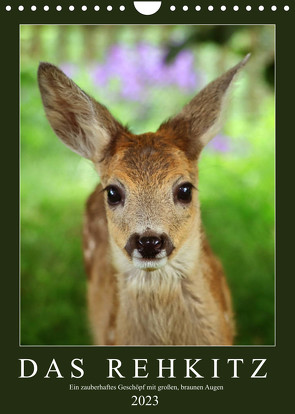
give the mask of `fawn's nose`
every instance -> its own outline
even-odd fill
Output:
[[[146,231],[140,235],[137,233],[132,234],[126,244],[125,249],[132,258],[133,253],[135,250],[140,254],[142,258],[147,259],[151,259],[156,258],[157,254],[165,251],[168,257],[174,248],[174,247],[171,241],[168,236],[164,233],[160,234],[150,231]]]
[[[159,253],[164,243],[164,239],[156,236],[142,236],[138,238],[137,243],[137,249],[141,254],[144,258],[153,258]]]

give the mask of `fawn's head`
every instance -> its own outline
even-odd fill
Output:
[[[73,151],[93,161],[99,173],[105,196],[105,203],[111,246],[121,266],[130,266],[150,271],[160,268],[176,258],[181,262],[185,261],[187,244],[195,243],[196,233],[200,227],[199,203],[197,193],[197,160],[202,149],[220,129],[226,95],[235,76],[248,60],[248,55],[244,60],[207,86],[184,107],[181,112],[161,125],[157,132],[135,135],[113,118],[107,109],[84,92],[58,68],[48,63],[40,63],[38,77],[41,94],[47,117],[57,136]]]

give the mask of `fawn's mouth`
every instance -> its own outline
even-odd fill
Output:
[[[159,269],[165,265],[167,264],[168,258],[165,250],[164,250],[160,252],[154,257],[144,257],[139,253],[137,249],[135,249],[132,255],[132,261],[134,266],[139,269],[147,271],[153,271]]]
[[[130,236],[125,246],[125,249],[131,259],[134,266],[136,268],[147,271],[153,271],[162,268],[168,262],[168,258],[174,249],[174,245],[168,235],[164,233],[160,234],[147,229],[145,232],[140,234],[134,233]]]

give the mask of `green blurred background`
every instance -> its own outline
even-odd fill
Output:
[[[85,201],[99,179],[90,163],[71,152],[56,138],[45,117],[37,85],[36,73],[40,61],[48,61],[61,67],[82,88],[108,107],[114,115],[136,133],[155,131],[161,122],[178,111],[200,88],[251,52],[252,57],[236,82],[223,131],[204,149],[199,165],[200,173],[199,193],[201,200],[203,221],[213,248],[222,260],[232,292],[237,323],[236,344],[274,344],[274,285],[274,26],[26,26],[21,27],[21,343],[34,345],[91,344],[87,318],[86,299],[86,280],[82,257],[81,240],[82,219]]]

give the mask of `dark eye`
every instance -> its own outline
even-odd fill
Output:
[[[193,185],[189,183],[185,183],[178,187],[175,194],[175,200],[183,203],[187,203],[191,202],[192,198],[192,191]]]
[[[109,204],[112,205],[116,205],[122,202],[123,197],[121,191],[118,187],[114,186],[110,186],[106,188],[107,194],[107,199]]]

